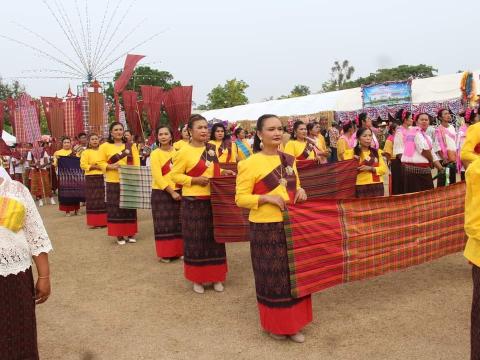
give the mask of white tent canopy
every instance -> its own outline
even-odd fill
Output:
[[[4,130],[2,132],[2,138],[8,146],[10,146],[16,143],[16,137],[10,134]]]
[[[206,111],[201,114],[208,120],[217,119],[233,121],[246,120],[256,120],[259,116],[269,113],[284,116],[304,115],[316,113],[322,111],[354,111],[362,108],[362,92],[360,87],[351,89],[305,96],[280,100],[275,100],[259,103],[248,104],[229,108]],[[415,80],[412,81],[412,102],[415,104],[437,101],[442,101],[460,97],[460,81],[463,74],[459,73]],[[475,79],[478,79],[479,70],[474,73]]]

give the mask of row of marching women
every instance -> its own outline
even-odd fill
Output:
[[[153,181],[152,208],[157,254],[165,263],[184,255],[184,277],[192,283],[194,292],[205,293],[205,287],[212,284],[215,291],[223,291],[228,270],[225,244],[215,242],[213,231],[213,221],[210,197],[210,178],[219,176],[234,175],[227,163],[238,162],[236,201],[238,206],[250,210],[250,246],[261,326],[276,339],[289,338],[296,342],[304,342],[304,335],[300,332],[312,319],[312,305],[310,296],[297,299],[292,297],[289,276],[288,258],[282,212],[288,203],[304,202],[307,196],[300,183],[296,167],[296,160],[314,160],[324,164],[330,153],[319,135],[319,124],[296,122],[289,140],[286,145],[281,144],[284,133],[281,121],[274,115],[264,115],[257,121],[257,131],[252,150],[243,140],[242,129],[235,129],[236,141],[226,139],[226,130],[222,124],[215,124],[209,133],[207,121],[201,115],[193,115],[184,130],[184,138],[173,145],[170,128],[160,127],[156,132],[158,148],[152,152],[150,161]],[[362,196],[383,195],[383,176],[387,170],[381,151],[372,147],[373,137],[371,129],[363,128],[357,132],[358,141],[348,156],[358,158],[358,193]]]

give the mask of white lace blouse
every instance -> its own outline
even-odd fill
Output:
[[[52,246],[42,220],[29,191],[24,185],[18,182],[10,180],[4,178],[3,182],[0,185],[0,196],[16,200],[23,204],[25,208],[25,221],[22,229],[16,233],[0,225],[0,275],[5,277],[11,274],[17,274],[31,267],[32,263],[32,256],[36,256],[42,253],[47,253],[52,250]]]

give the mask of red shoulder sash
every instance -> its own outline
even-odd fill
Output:
[[[133,165],[133,164],[132,143],[126,143],[125,145],[125,149],[120,153],[115,154],[110,157],[107,162],[109,164],[113,164],[117,162],[125,157],[127,157],[127,165]]]
[[[213,163],[214,169],[214,177],[220,176],[220,168],[217,157],[215,151],[215,146],[211,144],[207,143],[204,151],[201,155],[199,160],[195,166],[185,174],[192,177],[197,177],[201,176],[207,170],[209,166]]]
[[[274,169],[268,174],[254,185],[253,194],[263,195],[268,193],[274,190],[281,183],[282,179],[281,175],[285,175],[282,177],[287,181],[286,185],[287,191],[291,198],[295,192],[296,188],[296,176],[293,170],[293,166],[295,161],[294,157],[288,154],[282,152],[278,152],[281,162],[279,166]]]

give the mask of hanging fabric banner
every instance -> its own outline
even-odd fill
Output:
[[[152,143],[155,141],[155,137],[154,133],[159,123],[161,114],[161,109],[165,96],[165,91],[161,87],[155,86],[150,86],[141,86],[141,90],[143,101],[143,106],[146,112],[147,116],[150,126],[150,133],[149,142]]]
[[[179,140],[180,136],[178,128],[180,124],[186,124],[191,114],[192,106],[192,98],[193,86],[177,86],[168,91],[164,101],[164,104],[166,112],[170,121],[170,125],[174,133],[174,138]]]
[[[115,82],[114,86],[115,108],[115,113],[117,122],[119,118],[120,103],[119,102],[119,95],[126,87],[134,71],[134,69],[138,62],[146,56],[140,55],[127,54],[126,61],[125,59],[124,69],[122,73],[119,77]]]
[[[129,128],[133,134],[142,136],[142,139],[144,136],[143,131],[141,123],[141,112],[138,111],[137,98],[137,94],[135,91],[125,90],[122,94],[125,111],[126,120]]]

